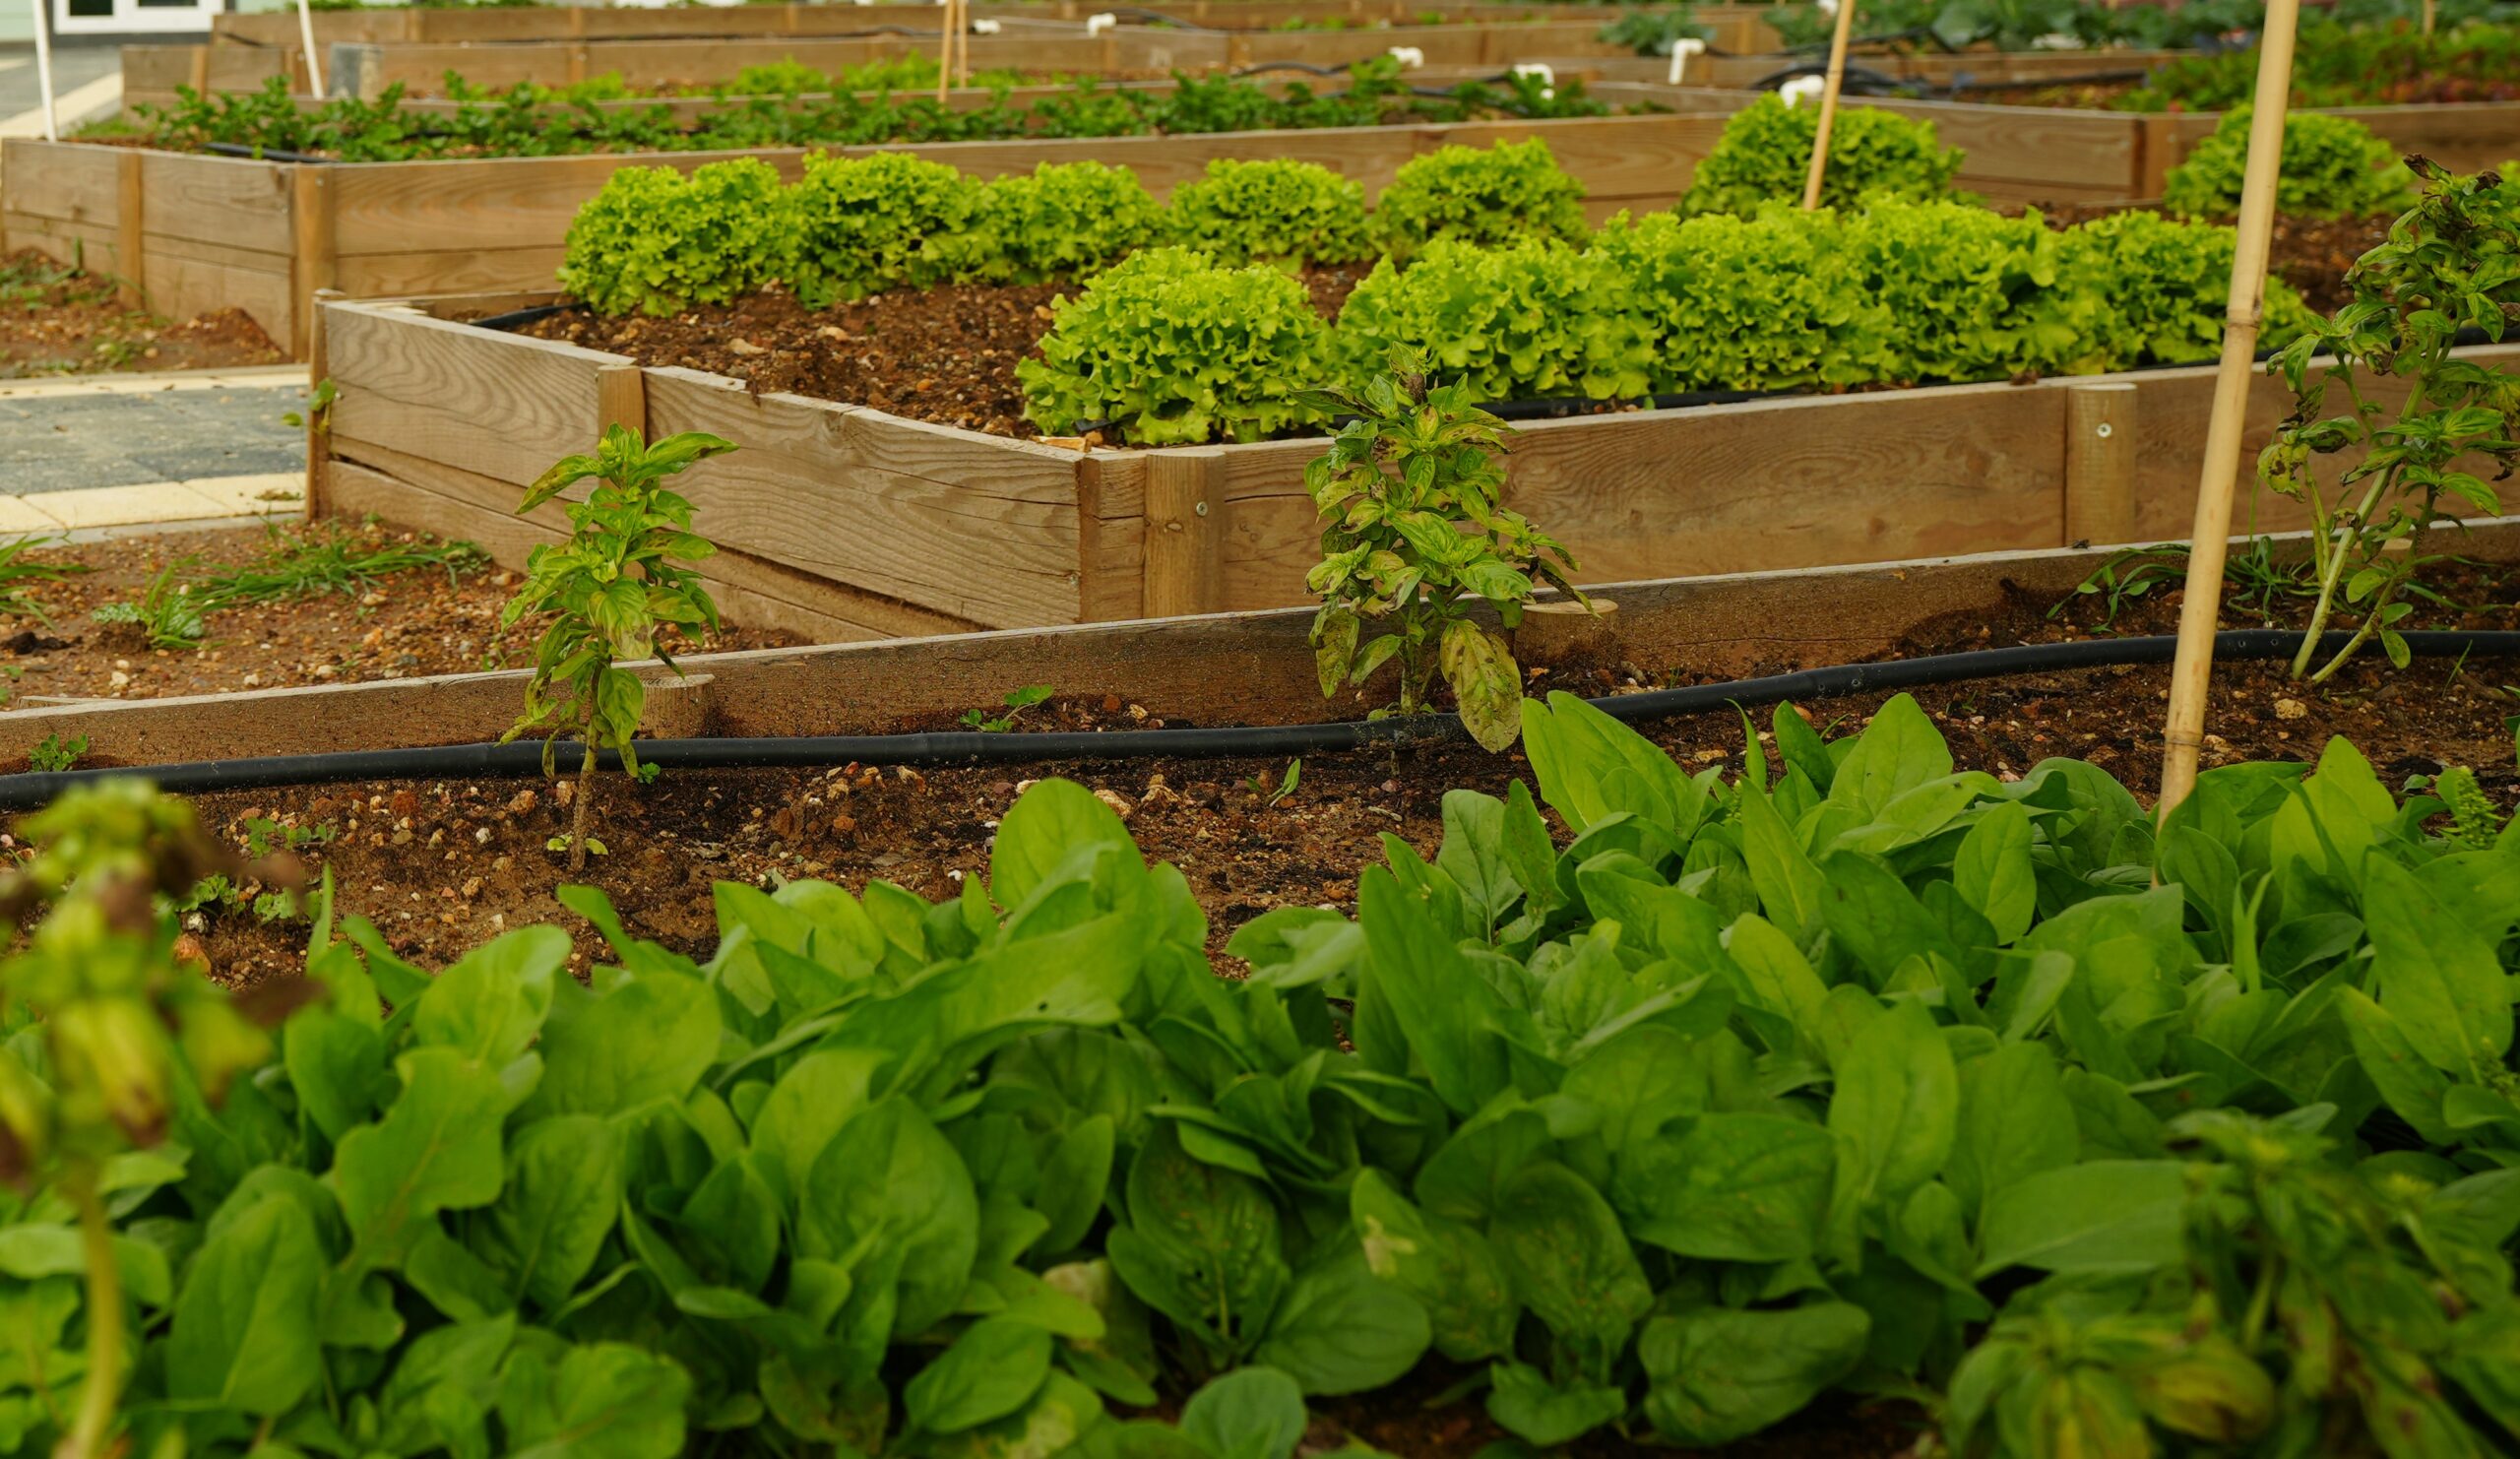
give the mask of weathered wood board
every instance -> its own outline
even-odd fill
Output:
[[[1010,684],[1047,682],[1082,700],[1113,695],[1173,720],[1205,725],[1304,723],[1326,717],[1305,639],[1311,613],[1299,608],[690,656],[677,662],[689,674],[709,676],[700,732],[728,737],[882,733],[926,727],[967,708],[994,704]],[[2063,598],[2109,558],[2107,549],[2055,548],[1845,567],[1745,573],[1603,585],[1617,603],[1614,649],[1626,661],[1712,678],[1858,661],[1895,650],[1904,638],[1936,619],[1996,608],[2019,596]],[[133,765],[494,740],[513,722],[527,671],[510,671],[0,711],[10,755],[50,735],[88,739],[91,764]],[[2461,539],[2461,552],[2488,562],[2520,561],[2520,519],[2482,524]]]
[[[313,509],[371,511],[416,526],[472,536],[555,456],[594,438],[607,373],[639,375],[637,423],[653,434],[706,429],[742,447],[683,477],[706,533],[737,556],[788,574],[787,621],[831,638],[913,631],[918,621],[1014,628],[1140,616],[1151,603],[1183,612],[1260,609],[1304,602],[1304,574],[1317,559],[1317,526],[1301,480],[1318,439],[1168,452],[1075,451],[902,419],[864,407],[747,390],[729,380],[467,326],[452,318],[516,303],[327,304],[327,367],[338,388],[326,468],[350,467],[341,490],[319,482]],[[2064,544],[2085,534],[2124,542],[2176,536],[2195,490],[2213,369],[2190,367],[2093,377],[1777,400],[1544,421],[1524,427],[1513,447],[1509,500],[1570,547],[1585,582],[1807,567]],[[2129,386],[2131,426],[2111,448],[2130,459],[2128,495],[2095,516],[2069,464],[2073,391]],[[2290,404],[2278,381],[2260,379],[2252,396],[2251,451]],[[487,546],[512,558],[551,530],[548,522],[508,523]],[[2300,525],[2299,508],[2269,499],[2253,518],[2266,531]],[[2480,360],[2520,361],[2514,345],[2473,351]],[[1184,498],[1212,508],[1196,516],[1176,509]],[[811,603],[794,584],[823,585]]]

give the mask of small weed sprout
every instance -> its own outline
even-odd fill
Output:
[[[1264,773],[1256,773],[1242,783],[1263,804],[1264,808],[1274,808],[1293,794],[1298,787],[1302,761],[1298,758],[1290,762],[1280,782],[1273,787]]]
[[[37,585],[54,583],[90,570],[77,563],[54,563],[30,560],[28,554],[59,539],[41,537],[21,537],[0,544],[0,615],[31,617],[48,628],[53,621],[45,604],[33,595]]]
[[[1483,747],[1500,751],[1518,736],[1522,679],[1507,639],[1469,617],[1471,602],[1483,599],[1511,630],[1542,581],[1586,601],[1565,576],[1577,566],[1559,543],[1502,505],[1505,424],[1476,404],[1465,385],[1436,386],[1415,363],[1374,379],[1359,396],[1320,393],[1321,410],[1354,415],[1325,454],[1307,465],[1307,488],[1322,521],[1321,557],[1307,584],[1323,600],[1309,634],[1325,698],[1344,685],[1361,686],[1388,662],[1399,666],[1399,702],[1373,716],[1424,714],[1438,670],[1454,691],[1464,726]]]
[[[984,711],[976,709],[966,711],[960,721],[964,726],[985,732],[1003,732],[1011,729],[1023,712],[1051,698],[1055,691],[1050,685],[1031,685],[1006,693],[1001,702],[1007,713],[992,717]]]
[[[660,483],[702,460],[732,450],[732,443],[705,433],[683,432],[647,445],[636,432],[617,424],[607,429],[596,454],[564,457],[531,486],[518,510],[523,515],[590,476],[598,482],[585,500],[564,503],[572,533],[566,542],[536,547],[528,559],[525,581],[501,612],[502,630],[535,613],[549,611],[554,619],[539,641],[522,715],[503,739],[544,730],[543,773],[556,780],[556,750],[561,737],[574,733],[583,746],[572,832],[553,841],[555,851],[565,842],[571,872],[582,871],[589,852],[600,849],[589,837],[598,751],[609,746],[634,776],[641,767],[632,741],[644,714],[646,689],[636,673],[617,665],[657,658],[674,666],[656,642],[662,627],[715,631],[719,613],[699,575],[674,563],[700,561],[717,551],[714,544],[691,531],[692,503]]]
[[[61,772],[73,769],[89,748],[90,740],[85,736],[75,736],[65,742],[57,733],[48,733],[30,750],[31,769],[39,772]]]
[[[137,601],[105,603],[92,610],[91,619],[102,625],[136,627],[150,648],[185,652],[202,647],[208,631],[202,604],[190,594],[191,584],[182,580],[197,560],[188,556],[161,569]]]

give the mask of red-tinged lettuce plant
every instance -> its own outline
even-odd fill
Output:
[[[2317,594],[2311,619],[2292,666],[2293,677],[2323,682],[2375,637],[2392,663],[2404,668],[2411,655],[2395,625],[2429,592],[2420,577],[2440,556],[2425,551],[2431,531],[2452,522],[2448,503],[2490,516],[2501,509],[2497,490],[2471,467],[2491,463],[2498,482],[2520,465],[2520,376],[2450,353],[2464,329],[2499,342],[2520,309],[2520,189],[2504,187],[2494,171],[2461,178],[2419,157],[2409,162],[2427,183],[2424,197],[2347,276],[2354,301],[2278,352],[2270,366],[2296,393],[2297,408],[2259,458],[2260,480],[2309,508]],[[2339,609],[2361,614],[2352,638],[2313,671],[2322,633]],[[2366,387],[2378,375],[2406,382],[2394,408]],[[2324,414],[2332,385],[2349,397],[2344,413]],[[2355,453],[2341,475],[2319,459]]]
[[[732,443],[702,432],[681,432],[649,445],[625,425],[608,427],[596,454],[564,457],[530,487],[518,511],[529,512],[589,476],[598,481],[585,500],[563,503],[572,528],[568,541],[535,548],[528,560],[526,580],[502,610],[502,629],[539,611],[554,614],[539,643],[523,713],[502,741],[544,730],[543,771],[554,780],[559,739],[574,732],[583,747],[571,834],[553,841],[553,849],[567,848],[572,872],[583,870],[589,850],[603,850],[588,834],[598,750],[613,748],[628,773],[646,780],[632,740],[644,715],[646,687],[637,673],[618,665],[656,658],[675,667],[657,640],[662,628],[716,631],[719,613],[698,573],[674,564],[700,561],[715,553],[715,544],[691,531],[692,503],[660,483],[703,460],[735,449]]]
[[[1388,662],[1399,666],[1399,703],[1375,710],[1372,718],[1427,712],[1437,672],[1452,687],[1464,726],[1484,748],[1502,751],[1520,732],[1521,673],[1507,638],[1470,618],[1473,601],[1484,600],[1511,630],[1541,582],[1585,600],[1565,576],[1577,566],[1561,545],[1500,503],[1507,475],[1501,460],[1509,427],[1479,406],[1467,384],[1434,385],[1418,362],[1403,360],[1396,374],[1375,377],[1356,395],[1322,393],[1325,412],[1352,414],[1326,454],[1307,466],[1307,489],[1321,516],[1323,559],[1308,576],[1308,587],[1323,599],[1309,635],[1325,699],[1347,684],[1360,687]]]

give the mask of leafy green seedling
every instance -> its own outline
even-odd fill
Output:
[[[674,667],[656,640],[662,627],[716,631],[720,613],[697,573],[673,564],[706,559],[716,546],[690,530],[693,504],[660,483],[703,460],[734,449],[733,443],[701,432],[681,432],[649,445],[625,425],[608,427],[596,454],[564,457],[531,486],[517,511],[527,513],[590,476],[598,483],[584,500],[564,503],[572,534],[564,543],[536,547],[528,560],[525,581],[501,612],[502,630],[538,611],[554,617],[539,641],[523,713],[502,741],[544,730],[543,771],[556,780],[556,748],[562,736],[575,733],[583,747],[572,831],[566,839],[571,871],[583,870],[590,843],[594,779],[598,748],[611,747],[634,776],[641,767],[632,741],[643,718],[646,690],[637,673],[618,665],[656,658]]]
[[[1301,759],[1291,760],[1281,781],[1273,788],[1265,775],[1256,773],[1242,784],[1268,807],[1273,808],[1293,794],[1299,783]]]
[[[1415,364],[1373,379],[1359,396],[1317,392],[1321,410],[1354,415],[1325,454],[1307,465],[1307,487],[1320,517],[1322,561],[1308,574],[1308,587],[1323,599],[1309,634],[1325,698],[1345,684],[1361,687],[1387,662],[1399,667],[1399,703],[1373,715],[1425,713],[1438,671],[1453,689],[1464,725],[1483,747],[1500,751],[1518,736],[1522,678],[1507,639],[1469,617],[1470,603],[1484,599],[1509,630],[1543,581],[1586,602],[1565,575],[1577,566],[1561,545],[1502,503],[1506,425],[1475,403],[1463,384],[1436,385]]]
[[[964,726],[985,732],[1003,732],[1010,730],[1024,711],[1048,700],[1056,692],[1050,685],[1033,685],[1014,690],[1003,696],[1001,703],[1007,712],[999,716],[989,716],[986,712],[976,709],[965,711],[960,721]]]
[[[190,594],[191,583],[181,580],[197,559],[186,557],[161,569],[137,601],[106,603],[92,610],[91,617],[99,624],[136,626],[151,648],[183,651],[201,648],[207,632],[203,607]]]
[[[91,741],[85,736],[75,736],[64,742],[57,733],[48,733],[30,752],[31,769],[40,772],[59,772],[73,769],[86,752]]]
[[[283,422],[292,427],[305,428],[312,422],[315,429],[323,429],[328,425],[330,411],[337,398],[336,382],[329,376],[316,384],[309,397],[306,410],[302,412],[294,411],[284,412],[281,417]]]

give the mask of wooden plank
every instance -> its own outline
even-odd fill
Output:
[[[195,54],[205,48],[196,45],[122,45],[119,55],[122,84],[121,101],[126,114],[137,104],[166,105],[175,100],[178,88],[195,85]]]
[[[11,212],[0,213],[0,230],[6,233],[10,250],[32,249],[63,263],[80,264],[88,258],[105,256],[119,243],[114,229]]]
[[[1223,556],[1228,505],[1224,493],[1224,452],[1209,448],[1150,453],[1144,461],[1145,519],[1142,616],[1153,618],[1220,611],[1226,606]]]
[[[1544,123],[1499,121],[1461,124],[1445,128],[1442,142],[1480,148],[1542,136],[1562,169],[1581,180],[1594,207],[1624,207],[1637,211],[1672,206],[1687,186],[1696,168],[1720,138],[1726,119],[1719,116],[1667,115],[1663,116],[1595,118]]]
[[[39,139],[11,138],[0,142],[0,177],[5,177],[8,211],[26,216],[45,218],[111,230],[116,227],[120,194],[119,150],[92,145],[47,142]]]
[[[2066,387],[2063,533],[2067,544],[2127,542],[2134,539],[2136,518],[2134,490],[2138,387],[2129,381],[2081,383]]]
[[[478,252],[486,242],[548,246],[562,237],[578,207],[623,165],[670,165],[684,169],[737,156],[758,157],[791,178],[801,175],[804,148],[738,153],[690,153],[338,165],[337,245],[344,260],[381,254]],[[1158,196],[1201,175],[1212,159],[1289,158],[1331,165],[1377,194],[1401,165],[1443,129],[1411,126],[1189,136],[978,142],[833,149],[856,157],[890,150],[944,161],[984,178],[1031,170],[1041,162],[1091,159],[1131,167]],[[1627,130],[1647,134],[1669,130],[1670,118],[1626,119]],[[1523,124],[1552,139],[1591,122]],[[412,281],[409,286],[446,292],[454,285]],[[518,286],[520,280],[467,281],[497,287]]]
[[[307,356],[314,296],[319,292],[334,289],[338,282],[332,188],[329,166],[297,163],[289,168],[292,255],[291,296],[292,308],[292,356]]]
[[[1082,699],[1115,694],[1180,723],[1289,724],[1354,711],[1322,703],[1305,640],[1310,609],[1288,610],[688,656],[686,670],[713,675],[716,732],[731,736],[891,732],[928,727],[965,709],[994,703],[1010,684],[1045,682]],[[1854,661],[1891,651],[1925,623],[2026,598],[2062,598],[2111,554],[2097,548],[1985,554],[1962,558],[1605,586],[1620,604],[1616,632],[1620,654],[1636,663],[1707,679]],[[18,709],[3,715],[20,742],[85,736],[99,763],[131,764],[492,740],[514,720],[527,669],[208,695]],[[2460,551],[2493,563],[2520,560],[2520,524],[2502,518],[2462,539]]]
[[[1135,453],[1079,453],[1075,465],[1080,516],[1080,554],[1079,614],[1084,621],[1126,619],[1143,612],[1144,550],[1146,522],[1143,513],[1143,484],[1146,457]]]
[[[598,441],[616,425],[623,426],[644,441],[649,439],[644,375],[640,365],[625,363],[598,366],[596,435]]]
[[[649,428],[658,435],[701,429],[743,444],[744,449],[701,464],[680,479],[712,539],[870,593],[967,620],[1003,627],[1078,620],[1080,530],[1072,453],[892,417],[871,410],[776,394],[754,397],[734,381],[680,368],[647,371]]]
[[[332,305],[327,323],[331,368],[341,396],[335,407],[335,429],[340,435],[378,442],[423,444],[430,459],[514,485],[529,483],[563,453],[590,448],[597,412],[597,372],[602,365],[626,363],[620,356],[397,312],[375,305]]]
[[[144,232],[144,179],[142,155],[134,150],[117,159],[116,243],[113,270],[121,277],[123,302],[134,307],[145,306],[147,295]]]
[[[207,242],[264,253],[288,255],[295,245],[289,178],[284,166],[262,160],[144,151],[145,225],[150,234]]]
[[[387,520],[479,544],[501,565],[521,569],[533,547],[563,539],[567,525],[556,507],[547,506],[524,519],[464,489],[462,474],[428,470],[407,458],[397,459],[397,470],[384,470],[342,456],[330,464],[332,514],[349,516],[373,513]],[[700,566],[727,621],[835,643],[970,630],[952,620],[909,611],[734,552],[723,551]],[[342,443],[364,458],[396,459],[396,454],[363,442]],[[503,483],[471,482],[513,494]]]
[[[336,262],[337,286],[351,297],[396,297],[421,293],[473,294],[526,287],[547,290],[553,286],[566,249],[556,242],[545,247],[356,254],[339,257]]]
[[[144,270],[150,282],[150,305],[155,311],[179,321],[227,307],[242,309],[281,349],[291,349],[297,315],[288,258],[281,255],[238,255],[254,262],[240,263],[203,257],[180,242],[150,235],[144,243]]]
[[[1937,101],[1879,100],[1861,103],[1901,114],[1931,118],[1942,145],[1965,150],[1960,185],[1991,192],[1995,187],[2071,189],[2079,192],[2111,191],[2121,198],[2137,196],[2140,118],[2134,114]]]

